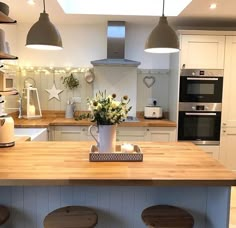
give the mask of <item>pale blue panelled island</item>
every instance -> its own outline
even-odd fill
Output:
[[[15,147],[5,148],[0,148],[0,203],[10,208],[11,214],[10,218],[3,228],[43,228],[43,218],[51,211],[57,208],[68,205],[85,205],[93,208],[98,213],[98,228],[145,228],[141,218],[141,213],[144,208],[157,204],[168,204],[182,207],[193,215],[195,222],[194,228],[228,228],[230,195],[231,187],[236,185],[236,174],[232,172],[194,145],[190,143],[180,142],[167,143],[153,142],[137,142],[143,153],[143,161],[139,162],[89,162],[89,153],[92,142],[16,142]]]

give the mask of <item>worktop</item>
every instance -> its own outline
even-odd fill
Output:
[[[16,115],[13,115],[14,119],[15,127],[23,127],[25,128],[30,127],[34,127],[43,128],[51,126],[88,126],[92,124],[92,122],[88,120],[82,120],[76,121],[75,119],[71,118],[64,118],[64,113],[60,112],[59,113],[59,114],[52,115],[52,113],[48,111],[43,113],[43,117],[38,119],[18,119]],[[138,117],[139,122],[124,122],[119,125],[120,126],[135,127],[176,127],[176,123],[167,119],[145,119],[142,117]]]
[[[217,186],[215,185],[227,186],[236,185],[236,175],[227,169],[217,161],[212,158],[192,143],[176,142],[170,143],[148,142],[138,142],[144,155],[143,162],[89,162],[89,152],[92,142],[87,142],[16,142],[15,147],[5,148],[1,148],[0,159],[0,185],[97,185],[132,185],[181,186],[186,185]]]
[[[194,228],[228,228],[230,193],[231,186],[236,185],[236,175],[227,169],[218,162],[201,150],[195,144],[180,142],[163,143],[153,142],[138,142],[144,156],[143,162],[89,162],[89,150],[91,142],[62,142],[17,142],[14,147],[0,149],[0,203],[9,207],[12,212],[9,220],[6,225],[12,228],[27,227],[36,227],[43,228],[43,220],[48,213],[57,208],[68,205],[78,205],[92,207],[98,214],[98,221],[97,228],[117,228],[124,227],[129,228],[133,227],[146,228],[141,219],[142,209],[155,204],[168,204],[184,208],[194,216]]]

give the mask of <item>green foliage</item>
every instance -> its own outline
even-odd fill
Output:
[[[71,76],[68,76],[64,78],[62,83],[64,84],[65,88],[69,88],[71,90],[78,87],[79,85],[79,80],[73,76],[72,72],[70,75]]]
[[[124,96],[118,101],[114,98],[116,98],[116,94],[108,95],[107,97],[106,92],[101,92],[99,91],[94,98],[90,99],[90,98],[87,99],[87,103],[89,107],[90,113],[82,114],[75,119],[80,120],[85,119],[89,119],[93,122],[97,122],[98,125],[107,125],[118,124],[124,121],[124,119],[128,117],[127,116],[128,112],[131,110],[131,106],[127,106],[130,101],[131,100],[127,97],[129,96]]]

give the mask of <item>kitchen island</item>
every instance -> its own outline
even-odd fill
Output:
[[[11,210],[11,218],[9,222],[11,228],[30,227],[43,227],[42,223],[43,219],[48,212],[56,208],[67,205],[84,205],[92,207],[97,211],[99,220],[97,227],[105,228],[138,227],[144,227],[140,217],[142,211],[145,207],[157,204],[169,204],[182,207],[189,211],[194,216],[195,222],[194,228],[228,228],[230,188],[236,185],[236,175],[227,169],[196,146],[190,143],[172,143],[138,142],[144,154],[144,162],[89,162],[89,152],[92,142],[17,142],[15,147],[0,149],[0,203],[9,206]]]

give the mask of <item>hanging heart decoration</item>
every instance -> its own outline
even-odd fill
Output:
[[[149,88],[153,86],[155,82],[155,77],[153,76],[145,76],[143,79],[144,84]]]

